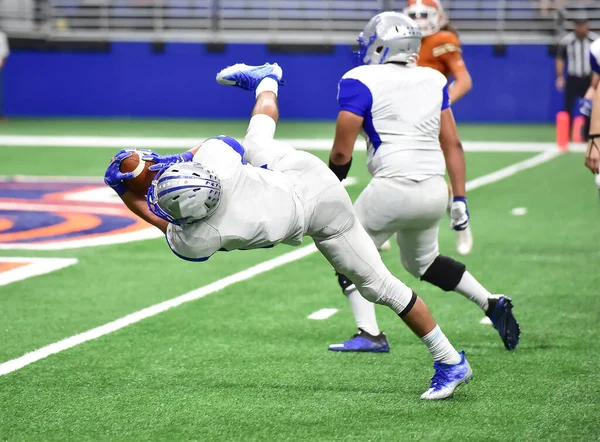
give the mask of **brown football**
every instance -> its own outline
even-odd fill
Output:
[[[140,196],[145,196],[149,187],[157,172],[150,171],[149,167],[155,163],[142,160],[141,155],[143,154],[138,151],[133,151],[131,156],[123,160],[120,164],[120,171],[124,173],[134,172],[134,177],[130,179],[125,180],[125,184],[129,191]]]

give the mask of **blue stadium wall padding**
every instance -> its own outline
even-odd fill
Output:
[[[223,51],[207,51],[204,44],[166,43],[163,52],[152,51],[152,43],[113,43],[110,52],[75,52],[14,50],[4,71],[4,111],[8,116],[147,117],[190,118],[247,118],[254,97],[250,93],[217,85],[214,76],[223,67],[238,62],[261,64],[266,61],[277,62],[283,67],[286,84],[280,92],[281,118],[298,119],[334,119],[337,113],[336,95],[339,78],[353,66],[350,46],[335,46],[331,53],[270,53],[266,44],[228,44]],[[503,56],[494,55],[493,46],[477,45],[464,47],[464,57],[474,79],[474,88],[468,96],[453,106],[458,120],[477,122],[552,122],[561,105],[561,96],[554,88],[554,63],[546,45],[522,45],[508,46]]]

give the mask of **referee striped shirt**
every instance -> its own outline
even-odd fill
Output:
[[[590,31],[583,40],[578,39],[574,32],[570,32],[560,41],[558,49],[558,57],[567,59],[567,72],[569,76],[584,77],[591,76],[592,70],[590,63],[590,44],[600,37],[599,35]]]

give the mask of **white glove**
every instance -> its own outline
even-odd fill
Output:
[[[470,217],[469,212],[467,208],[467,202],[466,197],[454,197],[450,212],[451,228],[457,231],[461,231],[466,229],[469,225]]]

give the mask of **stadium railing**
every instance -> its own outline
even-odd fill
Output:
[[[58,40],[145,41],[257,42],[315,44],[354,43],[357,34],[371,16],[383,10],[401,10],[406,1],[392,0],[101,0],[1,0],[0,5],[0,27],[12,37]],[[584,14],[589,18],[591,29],[600,30],[600,1],[589,0],[444,0],[446,11],[453,25],[460,30],[462,41],[473,44],[554,43],[559,33],[570,28],[572,18]]]

